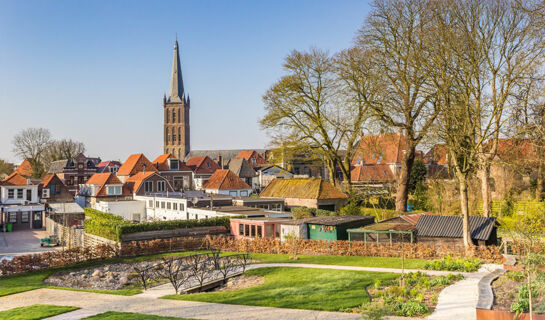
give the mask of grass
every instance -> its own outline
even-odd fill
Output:
[[[135,320],[192,320],[187,318],[168,317],[152,315],[135,313],[121,312],[116,312],[110,311],[100,314],[99,314],[85,318],[83,319],[94,320],[124,320],[128,319]]]
[[[134,262],[157,259],[164,257],[172,257],[189,255],[195,253],[192,251],[177,252],[129,258],[115,258],[99,261],[90,261],[71,266],[11,276],[0,277],[0,297],[11,294],[42,288],[47,288],[90,292],[121,295],[134,295],[143,291],[135,288],[112,290],[74,289],[61,287],[49,286],[43,283],[45,279],[55,272],[68,269],[73,270],[90,267],[107,263]],[[369,267],[396,268],[401,268],[401,258],[381,257],[346,256],[299,255],[299,260],[290,260],[288,254],[266,254],[252,253],[251,257],[261,263],[297,263],[320,264]],[[405,268],[410,269],[422,269],[428,260],[420,259],[405,259]],[[222,254],[232,254],[235,252],[225,252]]]
[[[182,300],[260,306],[330,311],[351,311],[355,308],[370,300],[365,288],[379,279],[383,281],[396,279],[400,275],[389,273],[385,273],[339,270],[332,270],[305,268],[274,267],[276,268],[263,268],[250,270],[245,274],[266,277],[265,283],[254,287],[232,291],[193,294],[185,295],[170,295],[162,298]]]
[[[35,320],[47,318],[53,316],[72,311],[79,309],[79,308],[68,306],[42,305],[37,304],[25,307],[21,307],[8,310],[0,312],[0,320]]]

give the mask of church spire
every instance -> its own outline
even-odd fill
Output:
[[[179,55],[178,42],[176,38],[174,49],[174,53],[172,71],[170,86],[170,90],[168,98],[168,102],[183,102],[184,92],[182,74]]]

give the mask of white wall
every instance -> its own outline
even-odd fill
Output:
[[[235,197],[248,196],[252,193],[252,189],[241,189],[229,190],[209,189],[205,189],[205,192],[211,194],[215,194],[226,195]]]
[[[307,225],[303,223],[302,224],[294,225],[282,224],[281,227],[281,241],[286,241],[286,236],[289,235],[293,235],[300,239],[308,239],[307,230]]]
[[[221,212],[204,208],[194,208],[190,207],[189,209],[188,207],[188,213],[189,219],[201,219],[217,217],[233,216],[237,216],[240,214],[236,214]]]
[[[126,220],[132,221],[138,219],[138,221],[146,221],[146,212],[145,205],[142,201],[130,200],[125,201],[100,201],[95,204],[94,209],[105,212],[111,213],[115,215],[123,217],[125,221]]]
[[[40,199],[38,193],[38,185],[24,185],[20,186],[4,186],[0,187],[0,199],[3,204],[24,204],[26,200],[30,203],[39,203]],[[14,193],[14,199],[8,199],[8,190],[12,189]],[[17,189],[23,189],[23,198],[17,198]],[[31,199],[27,199],[27,190],[32,190]]]
[[[187,199],[181,198],[166,197],[146,196],[134,196],[135,200],[142,202],[145,208],[147,221],[181,220],[185,220],[188,219],[187,210]]]

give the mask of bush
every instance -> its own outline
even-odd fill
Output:
[[[478,270],[481,264],[480,260],[476,258],[454,258],[449,255],[440,259],[431,261],[426,263],[423,269],[434,270],[461,271],[466,272],[474,272]]]
[[[115,241],[119,241],[117,229],[121,225],[129,225],[131,222],[124,221],[122,217],[89,208],[85,208],[85,218],[84,222],[85,232],[91,234]]]
[[[298,219],[317,216],[334,216],[338,215],[338,213],[334,211],[313,208],[303,207],[295,207],[290,209],[294,219]]]
[[[403,304],[401,308],[402,316],[411,317],[418,315],[421,315],[429,313],[429,309],[428,308],[425,304],[417,302],[418,301],[410,301],[404,304]]]
[[[219,217],[203,219],[179,220],[175,220],[151,222],[146,222],[134,224],[122,225],[118,225],[118,231],[119,239],[123,235],[132,233],[149,231],[168,230],[191,228],[197,227],[214,226],[223,226],[229,229],[230,225],[230,218],[238,218],[236,217]]]

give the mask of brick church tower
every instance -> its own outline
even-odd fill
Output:
[[[189,96],[186,97],[184,90],[177,39],[174,46],[174,53],[169,95],[163,97],[164,113],[164,153],[171,153],[176,157],[183,160],[190,150],[190,126],[189,117],[190,101]]]

